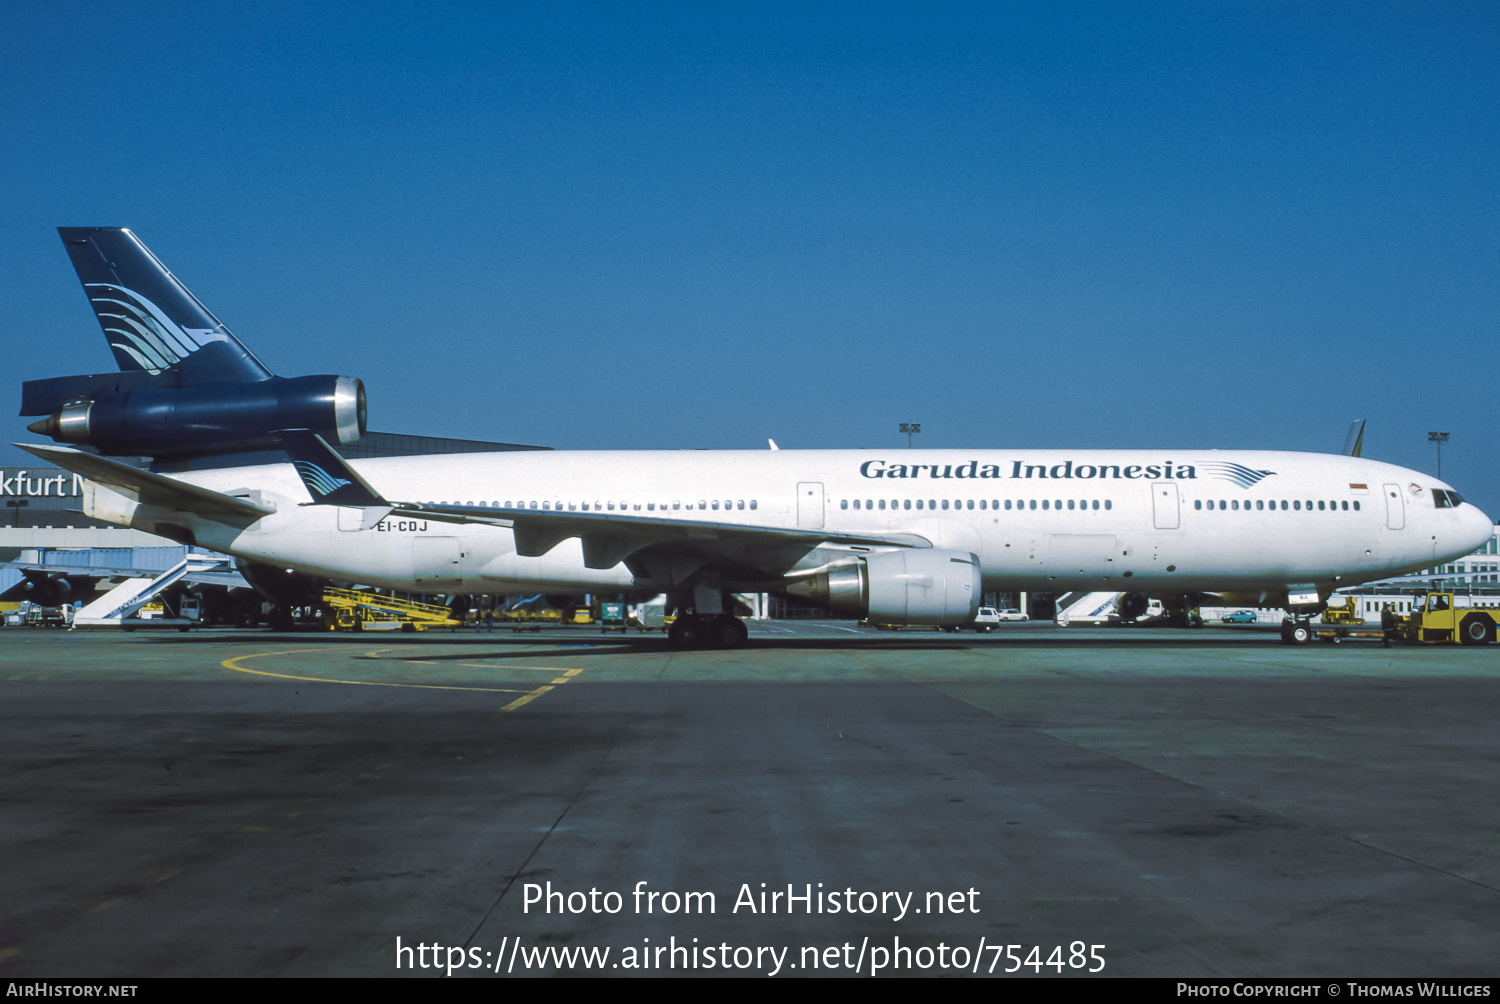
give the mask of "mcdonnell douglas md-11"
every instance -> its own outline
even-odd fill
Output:
[[[63,228],[60,232],[123,372],[110,376],[66,377],[26,384],[22,414],[49,416],[30,428],[113,455],[202,456],[281,444],[292,462],[164,475],[66,447],[21,444],[33,454],[85,477],[84,512],[102,520],[236,556],[253,583],[257,567],[428,594],[664,594],[679,613],[670,637],[680,647],[742,645],[747,633],[732,607],[734,593],[771,592],[815,601],[835,614],[898,625],[962,625],[973,620],[984,591],[1122,591],[1124,613],[1154,597],[1176,612],[1203,602],[1287,609],[1283,638],[1298,643],[1335,588],[1422,569],[1470,553],[1491,537],[1491,520],[1449,486],[1422,473],[1355,456],[1250,451],[908,450],[519,452],[345,460],[328,443],[355,440],[364,428],[364,387],[351,377],[274,377],[127,229]]]

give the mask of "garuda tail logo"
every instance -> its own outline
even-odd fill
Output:
[[[1242,488],[1250,488],[1266,477],[1274,476],[1276,472],[1267,470],[1256,470],[1240,464],[1232,463],[1206,463],[1197,465],[1212,477],[1232,482]]]
[[[350,481],[335,477],[313,462],[307,461],[295,461],[294,465],[309,491],[318,497],[325,497],[350,484]]]
[[[229,341],[222,331],[209,328],[193,329],[183,327],[172,320],[153,302],[124,287],[110,284],[88,283],[86,289],[112,347],[130,358],[143,370],[155,375],[175,365],[212,341]]]

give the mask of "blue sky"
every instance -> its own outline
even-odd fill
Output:
[[[373,429],[585,448],[760,448],[904,446],[898,423],[921,422],[920,446],[977,448],[1110,447],[1338,450],[1350,419],[1368,417],[1366,455],[1433,471],[1429,430],[1451,431],[1442,473],[1465,494],[1500,516],[1495,338],[1500,309],[1500,9],[1491,4],[305,4],[13,3],[0,8],[0,105],[8,151],[0,163],[10,413],[22,379],[107,370],[113,363],[53,228],[60,225],[128,225],[276,372],[356,374],[369,386]],[[15,416],[9,439],[29,438]]]

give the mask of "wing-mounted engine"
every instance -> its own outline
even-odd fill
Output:
[[[973,621],[980,603],[980,563],[975,554],[951,550],[922,548],[890,551],[858,556],[848,563],[831,566],[798,577],[787,586],[787,593],[822,604],[837,616],[906,625],[958,625]]]

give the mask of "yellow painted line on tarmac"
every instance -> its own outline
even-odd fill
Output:
[[[251,659],[323,651],[327,649],[306,649],[261,653],[253,653],[220,661],[222,667],[233,671],[255,675],[306,682],[316,682],[351,685],[359,685],[415,689],[433,689],[451,691],[467,691],[501,693],[527,693],[517,688],[475,687],[444,685],[436,685],[375,681],[343,680],[272,672],[248,668],[238,664],[242,661]]]
[[[546,693],[555,688],[551,685],[544,685],[505,706],[501,708],[501,712],[508,712],[516,710]]]

